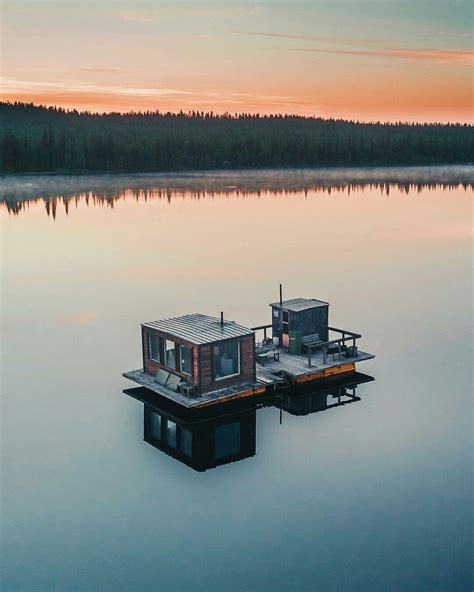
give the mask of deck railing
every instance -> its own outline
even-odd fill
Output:
[[[343,351],[346,352],[347,350],[346,342],[351,341],[352,343],[352,356],[348,357],[357,357],[357,340],[362,337],[361,334],[338,328],[329,326],[327,330],[338,333],[343,335],[339,338],[329,340],[325,342],[318,343],[317,345],[308,347],[308,366],[311,367],[311,356],[313,347],[316,348],[321,349],[323,353],[323,363],[326,364],[327,356],[331,354],[335,355],[337,353],[339,360]]]
[[[272,324],[265,324],[267,325],[263,325],[252,327],[250,329],[256,333],[263,330],[263,341],[257,341],[256,339],[256,347],[260,347],[267,344],[271,341],[272,338],[268,337],[267,329],[272,329]]]
[[[337,355],[340,359],[343,352],[347,353],[348,350],[347,343],[351,342],[352,348],[350,351],[353,355],[348,357],[357,357],[357,341],[362,335],[345,329],[329,326],[328,331],[335,333],[339,333],[341,336],[337,338],[318,342],[313,345],[305,346],[308,354],[308,366],[312,367],[311,359],[313,350],[316,349],[322,350],[323,356],[323,363],[326,365],[327,355]],[[257,348],[267,345],[271,342],[272,338],[268,336],[268,330],[273,328],[271,324],[252,327],[251,330],[255,332],[263,331],[263,340],[255,342]]]

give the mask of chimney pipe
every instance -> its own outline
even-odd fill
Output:
[[[281,307],[283,302],[282,293],[282,284],[279,285],[280,299],[280,305]]]
[[[225,325],[224,324],[224,313],[225,312],[221,311],[221,326]]]

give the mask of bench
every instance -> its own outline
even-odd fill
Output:
[[[264,366],[266,362],[270,359],[272,359],[275,361],[279,361],[279,352],[276,350],[272,350],[270,351],[259,353],[257,355],[257,362]]]

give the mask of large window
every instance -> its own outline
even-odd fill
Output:
[[[213,371],[215,380],[219,380],[228,377],[238,375],[240,372],[240,351],[239,342],[235,341],[222,343],[213,347]]]
[[[175,369],[176,367],[175,346],[175,342],[165,339],[164,341],[165,347],[164,346],[165,364],[170,368]]]
[[[179,370],[185,374],[192,375],[192,349],[188,347],[184,346],[179,346],[179,359],[180,363],[179,366]]]
[[[192,457],[192,432],[182,426],[180,432],[180,448],[182,453],[189,457]]]
[[[218,459],[228,457],[240,453],[240,430],[241,432],[240,422],[234,422],[234,423],[218,426],[215,431],[215,458]]]
[[[161,356],[160,341],[161,341],[159,336],[153,333],[148,333],[149,353],[149,358],[157,362],[161,363]]]

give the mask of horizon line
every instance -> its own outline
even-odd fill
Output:
[[[205,116],[217,119],[237,119],[245,117],[259,119],[282,118],[291,118],[311,121],[312,120],[327,121],[365,125],[394,125],[443,126],[461,126],[474,127],[474,123],[466,121],[446,122],[439,121],[395,120],[371,119],[367,120],[338,117],[327,117],[319,115],[307,115],[288,112],[260,113],[254,113],[243,111],[226,111],[219,113],[212,110],[208,111],[198,109],[161,111],[160,109],[138,110],[131,109],[125,110],[94,111],[85,109],[81,110],[77,108],[65,107],[56,104],[48,105],[49,104],[22,101],[0,100],[0,106],[19,107],[30,107],[61,112],[67,115],[92,116],[164,116],[171,116],[192,118]]]

